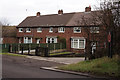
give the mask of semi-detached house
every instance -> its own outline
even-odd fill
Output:
[[[88,27],[90,29],[90,33],[95,33],[97,35],[101,34],[99,26],[97,23],[96,25],[92,23],[92,21],[88,21],[90,22],[88,25],[85,25],[82,21],[82,17],[90,18],[91,16],[89,15],[96,11],[91,11],[91,9],[90,7],[86,7],[85,12],[67,13],[63,13],[63,10],[59,10],[58,13],[59,14],[45,15],[41,15],[39,11],[36,15],[37,16],[30,16],[28,17],[20,23],[17,27],[17,36],[19,40],[19,43],[39,43],[59,43],[58,36],[66,39],[66,44],[67,50],[71,51],[84,52],[85,50],[86,45],[87,41],[86,42],[87,35],[85,34],[84,27]],[[82,24],[79,24],[80,23]]]

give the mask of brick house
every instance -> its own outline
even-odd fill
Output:
[[[18,43],[18,38],[16,37],[17,31],[16,26],[2,26],[1,30],[2,28],[2,38],[0,38],[1,39],[1,43],[5,44],[10,43]]]
[[[36,16],[30,16],[28,17],[24,20],[16,27],[17,29],[17,36],[19,40],[19,43],[59,43],[58,37],[61,37],[66,39],[66,46],[68,51],[81,52],[81,53],[85,51],[85,47],[86,47],[87,40],[86,40],[88,36],[86,35],[86,31],[84,29],[85,27],[89,28],[90,32],[90,33],[94,33],[96,35],[102,34],[104,32],[100,31],[100,26],[101,26],[99,21],[96,21],[96,24],[93,24],[93,21],[88,19],[86,20],[90,23],[86,25],[83,21],[82,18],[83,16],[90,19],[92,14],[98,11],[91,11],[91,7],[86,7],[85,10],[85,12],[67,13],[63,13],[63,10],[59,10],[58,13],[59,14],[47,15],[40,15],[40,12],[37,13]],[[97,43],[94,43],[94,45],[97,45]],[[104,41],[102,44],[103,45]]]

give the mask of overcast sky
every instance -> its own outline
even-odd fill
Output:
[[[76,12],[82,12],[86,9],[84,8],[89,6],[90,4],[92,8],[92,11],[94,6],[94,5],[98,5],[98,0],[0,0],[0,20],[5,21],[12,25],[17,25],[21,22],[28,16],[35,16],[38,11],[39,13],[40,11],[41,15],[52,14],[57,14],[57,13],[59,9],[63,9],[64,14],[65,13]]]

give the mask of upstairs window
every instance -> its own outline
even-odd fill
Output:
[[[19,28],[19,32],[23,32],[23,28]]]
[[[99,27],[90,27],[90,33],[99,33]]]
[[[73,29],[74,33],[81,33],[81,27],[74,27]]]
[[[64,33],[65,32],[65,28],[63,27],[59,27],[58,30],[59,33]]]
[[[53,28],[51,28],[53,27],[49,28],[49,32],[53,32]]]
[[[31,32],[31,28],[26,28],[26,32]]]
[[[42,28],[37,28],[37,32],[42,32]]]

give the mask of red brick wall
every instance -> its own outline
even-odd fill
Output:
[[[15,37],[4,37],[3,40],[3,44],[6,43],[18,43],[18,39]]]
[[[41,43],[46,43],[46,36],[57,36],[61,37],[66,38],[66,42],[67,50],[69,50],[75,52],[82,52],[80,53],[84,52],[84,49],[76,49],[78,50],[74,49],[71,49],[71,43],[70,38],[73,37],[82,37],[86,38],[87,36],[82,26],[81,30],[82,28],[81,33],[74,33],[73,31],[73,27],[67,27],[66,29],[65,27],[65,32],[64,33],[60,33],[58,32],[58,28],[53,28],[53,32],[51,33],[49,32],[49,28],[42,28],[42,32],[37,32],[37,29],[36,28],[32,28],[31,31],[31,33],[27,33],[21,32],[23,33],[19,32],[18,31],[17,36],[20,37],[24,37],[24,35],[33,35],[33,43],[36,43],[36,38],[40,37],[41,39],[42,37]],[[101,33],[102,32],[98,33],[101,34]],[[96,35],[98,35],[97,33]]]

